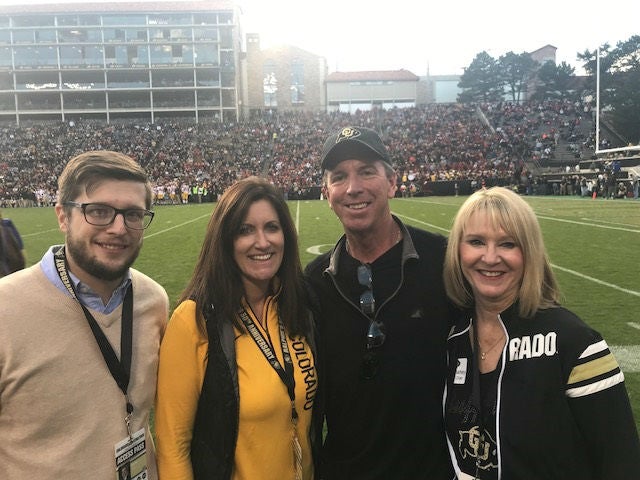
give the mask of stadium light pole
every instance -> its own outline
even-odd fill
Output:
[[[599,124],[600,116],[600,48],[598,45],[596,52],[596,109],[595,142],[596,140],[595,153],[596,155],[600,153],[600,128]]]

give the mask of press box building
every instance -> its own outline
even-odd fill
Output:
[[[353,113],[358,110],[370,110],[374,108],[388,109],[395,107],[399,108],[416,106],[418,99],[418,87],[419,77],[409,71],[402,69],[394,71],[333,72],[327,76],[326,83],[327,112],[333,112],[337,111]]]
[[[164,118],[215,119],[230,121],[238,119],[240,43],[240,32],[237,24],[238,12],[233,2],[226,0],[211,0],[190,2],[85,3],[11,6],[0,6],[0,120],[19,124],[25,121],[92,119],[109,122],[120,119],[144,119],[152,122]]]

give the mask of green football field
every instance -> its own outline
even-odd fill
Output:
[[[543,230],[548,251],[564,295],[564,304],[602,334],[613,350],[624,372],[637,423],[640,427],[640,285],[638,271],[638,255],[640,243],[640,201],[548,197],[525,197],[537,214]],[[145,237],[145,243],[135,267],[152,277],[166,288],[173,306],[191,273],[201,245],[208,219],[215,204],[180,206],[155,206],[156,216]],[[340,224],[324,200],[288,202],[298,230],[303,267],[319,253],[327,251],[341,234]],[[391,204],[393,212],[406,223],[447,236],[454,214],[465,197],[423,197],[410,199],[394,199]],[[53,208],[3,209],[3,215],[12,219],[23,236],[29,264],[37,262],[50,244],[62,243],[63,237],[58,228]]]

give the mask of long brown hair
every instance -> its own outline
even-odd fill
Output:
[[[208,224],[202,248],[191,279],[181,296],[180,301],[191,299],[196,302],[199,313],[213,305],[215,312],[215,317],[224,321],[230,321],[243,330],[237,317],[244,291],[240,270],[235,261],[233,253],[235,240],[252,204],[260,200],[267,200],[276,211],[284,236],[284,249],[282,263],[277,273],[282,288],[278,301],[279,315],[287,331],[290,336],[306,336],[309,332],[303,279],[295,227],[287,205],[281,193],[265,179],[253,176],[239,181],[228,188],[218,202]]]

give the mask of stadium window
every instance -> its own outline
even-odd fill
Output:
[[[219,65],[218,51],[205,45],[198,45],[194,53],[196,62],[195,61],[196,65]]]
[[[135,46],[127,46],[127,53],[128,63],[131,65],[138,63],[138,48]]]
[[[96,29],[97,30],[88,29],[87,31],[86,29],[87,37],[87,41],[89,42],[102,43],[102,38],[101,31]]]
[[[35,39],[37,43],[51,43],[56,41],[56,30],[35,30]]]
[[[64,43],[76,43],[85,42],[87,39],[87,29],[73,29],[69,29],[59,30],[58,34],[59,42]]]
[[[194,61],[194,53],[193,46],[191,45],[183,45],[182,48],[183,48],[182,55],[183,59],[183,63],[187,64],[192,65]]]
[[[150,40],[162,40],[162,31],[163,30],[154,28],[149,30],[149,34]]]
[[[194,17],[194,24],[199,25],[214,25],[218,23],[216,14],[211,14],[203,13],[201,14],[195,14]]]
[[[148,19],[148,25],[166,25],[169,23],[167,18],[163,16],[152,16],[150,15]]]
[[[78,23],[79,25],[88,26],[97,26],[101,25],[100,19],[99,16],[95,15],[79,15],[78,18]]]
[[[49,26],[54,26],[55,16],[37,15],[35,16],[19,16],[13,17],[13,27],[26,27]]]
[[[13,79],[11,74],[6,73],[2,72],[1,74],[0,72],[0,90],[9,90],[13,88]]]
[[[220,78],[220,73],[218,69],[199,69],[196,71],[197,81],[197,86],[215,87],[219,87],[221,83]]]
[[[105,25],[146,25],[146,17],[143,15],[103,15],[103,21]]]
[[[85,63],[88,67],[90,65],[97,66],[101,66],[103,63],[103,52],[102,47],[96,46],[86,46],[88,47],[83,47],[83,51],[84,55]]]
[[[278,81],[275,72],[275,64],[268,63],[264,65],[263,70],[263,90],[264,106],[269,107],[277,107],[277,103]]]
[[[117,45],[115,48],[115,62],[118,66],[122,66],[129,65],[128,58],[127,50],[127,46],[125,45]]]
[[[79,20],[77,15],[60,15],[58,16],[57,17],[56,24],[59,26],[75,26],[79,24],[78,20]]]
[[[62,67],[68,67],[82,64],[83,54],[83,50],[75,46],[60,46],[60,63]]]
[[[197,100],[198,106],[214,107],[218,107],[221,103],[220,96],[220,90],[201,90],[197,92]]]
[[[170,20],[171,24],[176,25],[188,25],[192,23],[191,20],[191,16],[190,14],[187,14],[183,15],[170,15]]]
[[[233,89],[223,89],[222,91],[221,89],[222,101],[222,107],[234,108],[236,104],[235,90]]]
[[[13,39],[14,43],[34,43],[34,30],[13,30]]]
[[[235,85],[235,73],[233,72],[229,72],[223,71],[220,76],[221,82],[221,86],[224,87],[234,87]]]
[[[198,28],[194,30],[195,40],[209,40],[218,41],[218,29],[214,28],[202,29],[204,28]]]
[[[170,30],[170,34],[169,39],[174,41],[177,40],[191,40],[191,31],[190,29],[182,28],[174,28]]]
[[[9,47],[3,47],[5,48],[0,48],[0,66],[6,67],[10,67],[12,65],[12,61],[11,50]]]
[[[219,13],[218,16],[218,23],[221,24],[232,24],[233,20],[233,14],[231,13]]]
[[[220,31],[220,47],[224,49],[231,49],[233,46],[232,36],[232,32],[231,28],[220,28],[219,33]]]
[[[127,29],[125,32],[126,37],[126,41],[130,42],[133,41],[146,40],[146,30],[134,29]]]
[[[166,65],[172,63],[171,52],[172,54],[172,49],[170,45],[157,45],[152,47],[151,52],[151,63],[155,65]]]
[[[305,103],[304,93],[305,88],[304,81],[304,63],[298,59],[293,59],[291,67],[291,77],[290,81],[291,103],[296,104]]]
[[[229,69],[233,69],[235,65],[234,64],[233,52],[229,51],[224,51],[220,52],[220,56],[221,66],[223,67],[227,67],[229,71]]]

